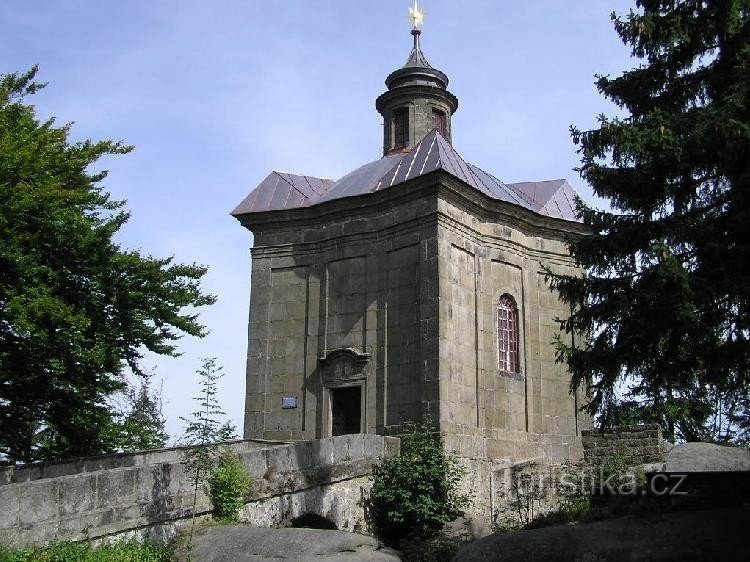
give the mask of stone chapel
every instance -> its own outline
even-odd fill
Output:
[[[468,458],[492,460],[543,457],[552,462],[580,456],[580,431],[590,426],[590,419],[578,411],[583,396],[569,394],[570,377],[564,366],[555,363],[554,337],[560,332],[555,319],[567,316],[568,310],[546,283],[544,268],[571,273],[575,268],[564,240],[585,233],[574,212],[574,191],[565,179],[509,184],[465,160],[453,147],[451,118],[458,108],[458,98],[448,90],[448,76],[428,63],[420,47],[420,30],[414,25],[412,50],[406,63],[385,78],[387,89],[374,103],[384,120],[383,156],[336,180],[272,171],[231,213],[253,236],[244,437],[295,441],[352,433],[400,434],[405,423],[430,417],[444,434],[447,447]]]

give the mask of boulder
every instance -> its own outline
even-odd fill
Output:
[[[302,528],[255,528],[245,525],[222,525],[202,528],[196,531],[193,541],[193,547],[189,558],[183,544],[175,555],[177,560],[192,560],[198,562],[258,562],[286,560],[312,560],[323,562],[393,562],[401,560],[398,553],[381,545],[378,540],[372,537],[340,531]]]
[[[666,456],[665,472],[733,472],[750,471],[750,450],[745,448],[719,445],[708,443],[695,442],[678,445],[669,451]]]
[[[665,562],[669,561],[692,562],[712,560],[736,560],[747,559],[748,550],[747,535],[750,528],[750,510],[746,507],[654,514],[647,516],[632,516],[590,523],[560,525],[505,534],[495,534],[467,545],[454,557],[453,562],[524,562],[531,561],[560,562]]]

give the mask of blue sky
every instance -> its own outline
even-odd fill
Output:
[[[31,99],[42,117],[55,116],[60,124],[73,121],[72,139],[116,139],[136,146],[132,154],[101,160],[101,168],[110,170],[105,186],[116,199],[125,199],[133,217],[120,234],[122,245],[161,257],[173,254],[178,261],[203,263],[210,268],[203,287],[219,297],[218,303],[200,314],[211,334],[203,339],[183,338],[179,359],[150,357],[145,361],[164,381],[165,414],[173,437],[181,432],[179,417],[189,414],[198,385],[194,373],[202,357],[215,356],[225,369],[219,400],[241,432],[243,410],[251,235],[227,213],[273,169],[335,178],[381,155],[382,121],[373,106],[388,73],[404,64],[412,44],[406,15],[411,0],[312,0],[180,1],[6,0],[0,5],[0,73],[25,70],[39,63],[41,79],[50,85]],[[453,144],[463,157],[508,182],[566,178],[589,201],[592,192],[572,169],[579,163],[567,127],[591,127],[599,113],[614,113],[616,109],[599,95],[593,84],[595,74],[617,74],[636,65],[612,29],[610,12],[626,13],[635,2],[620,0],[529,0],[525,2],[424,0],[423,50],[431,64],[449,74],[451,90],[461,101],[453,120]]]

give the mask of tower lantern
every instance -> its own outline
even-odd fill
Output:
[[[435,129],[449,142],[451,141],[451,117],[458,107],[458,100],[447,88],[449,80],[446,74],[432,67],[428,62],[421,49],[420,41],[421,31],[419,27],[423,22],[424,14],[415,1],[414,6],[409,9],[409,18],[412,23],[413,48],[405,65],[388,75],[385,82],[388,89],[376,99],[376,108],[384,119],[384,155],[409,149],[416,145],[426,134]]]

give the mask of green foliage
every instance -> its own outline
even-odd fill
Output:
[[[216,468],[212,471],[208,481],[210,495],[214,510],[214,518],[220,522],[231,523],[238,521],[238,512],[243,505],[248,494],[251,481],[251,477],[236,454],[229,450],[225,450],[219,458]]]
[[[122,404],[115,417],[118,422],[115,427],[117,435],[112,439],[118,451],[136,451],[166,447],[169,437],[165,430],[166,422],[162,412],[162,405],[161,390],[153,390],[151,386],[151,373],[144,373],[138,386],[128,383],[121,393]]]
[[[217,365],[215,358],[204,358],[201,367],[198,371],[200,390],[198,395],[192,399],[199,403],[199,408],[193,412],[190,418],[180,418],[186,425],[182,442],[189,447],[183,454],[183,461],[192,480],[193,486],[192,525],[187,541],[188,552],[192,547],[192,540],[195,524],[198,490],[206,481],[217,465],[224,451],[221,444],[236,437],[235,429],[230,422],[223,420],[226,416],[216,397],[218,390],[218,381],[222,376],[222,367]]]
[[[529,467],[516,467],[511,470],[509,488],[503,499],[517,519],[519,526],[526,527],[540,516],[541,504],[545,497],[544,480],[540,478],[534,466]]]
[[[532,520],[522,527],[526,529],[531,529],[580,521],[588,521],[592,519],[590,510],[591,506],[591,501],[588,496],[581,494],[563,500],[557,508],[549,512],[538,515]],[[517,530],[521,526],[511,530]]]
[[[30,548],[18,550],[0,548],[0,562],[168,562],[171,558],[171,553],[169,549],[152,543],[122,543],[93,547],[87,543],[71,543],[67,542],[53,544],[43,548]]]
[[[564,516],[566,521],[575,521],[582,520],[588,512],[591,507],[591,501],[590,497],[580,492],[570,495],[563,500],[560,505],[559,510]]]
[[[184,333],[200,337],[205,333],[192,309],[213,303],[215,297],[201,293],[199,282],[206,270],[203,266],[176,264],[171,258],[155,258],[121,248],[114,238],[129,217],[121,201],[113,201],[102,185],[106,171],[91,171],[101,157],[128,153],[132,147],[109,141],[69,143],[70,125],[56,127],[53,119],[41,122],[24,99],[44,86],[35,82],[36,67],[25,74],[0,75],[0,460],[29,462],[110,452],[115,450],[116,422],[106,400],[123,388],[122,373],[126,367],[137,374],[143,373],[139,364],[145,350],[164,355],[177,355],[175,343]]]
[[[397,546],[407,536],[429,538],[446,523],[458,517],[469,503],[469,498],[459,492],[459,484],[465,472],[455,456],[444,451],[441,435],[429,422],[411,427],[411,432],[402,436],[400,456],[385,460],[373,470],[373,483],[369,500],[369,510],[378,533],[389,545]]]
[[[750,0],[637,0],[637,9],[624,17],[612,15],[616,31],[640,64],[617,77],[598,76],[597,89],[622,110],[622,117],[599,116],[599,127],[587,131],[571,128],[574,142],[580,143],[581,174],[599,197],[608,199],[614,211],[601,211],[579,204],[580,215],[591,234],[569,242],[572,254],[586,274],[578,276],[550,276],[552,284],[571,307],[572,316],[561,324],[573,338],[558,339],[558,359],[566,362],[572,372],[574,389],[591,384],[590,413],[599,413],[601,424],[608,425],[636,420],[661,422],[667,438],[688,440],[729,439],[740,425],[732,418],[746,416],[750,369],[750,183]]]
[[[181,444],[191,447],[184,452],[183,461],[189,471],[199,483],[203,481],[216,465],[221,454],[220,443],[236,438],[235,428],[225,419],[226,415],[218,402],[216,396],[218,392],[218,380],[223,377],[222,367],[218,366],[215,358],[204,358],[201,367],[197,372],[200,389],[199,393],[193,400],[199,402],[199,408],[193,412],[190,418],[179,418],[186,424],[183,438]]]
[[[469,534],[465,531],[457,535],[442,530],[430,533],[427,537],[417,534],[406,537],[400,544],[399,549],[405,562],[451,562],[460,549],[472,540]]]
[[[510,471],[510,478],[507,490],[499,492],[504,505],[509,510],[504,517],[495,516],[492,531],[502,533],[590,519],[591,494],[596,485],[591,479],[593,475],[591,467],[575,465],[560,467],[560,471],[551,471],[547,468],[542,469],[537,465],[531,465],[513,467]]]

